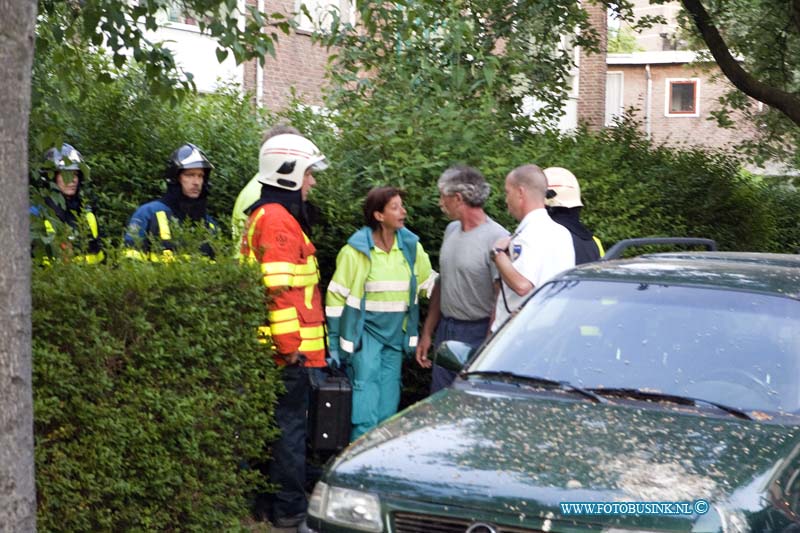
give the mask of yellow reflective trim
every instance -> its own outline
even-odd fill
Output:
[[[308,352],[315,351],[324,350],[324,339],[320,338],[319,339],[309,340],[303,340],[300,344],[298,351],[303,352]]]
[[[101,251],[95,254],[88,254],[74,257],[72,261],[80,263],[84,262],[88,264],[97,264],[103,261],[105,257],[103,252]]]
[[[318,283],[319,279],[316,273],[309,275],[302,275],[304,276],[297,275],[293,276],[293,279],[290,286],[297,287],[304,287],[316,285]]]
[[[276,287],[280,287],[289,286],[292,280],[293,276],[289,275],[269,275],[264,277],[264,283],[266,286],[271,288]]]
[[[304,304],[307,309],[312,309],[313,303],[314,289],[315,285],[309,285],[305,287],[304,294]]]
[[[147,256],[143,253],[137,250],[129,249],[123,253],[125,258],[133,259],[138,260],[143,260],[141,261],[147,260]]]
[[[270,325],[271,331],[273,335],[279,335],[297,332],[301,330],[299,320],[292,320],[283,322],[273,323]]]
[[[296,265],[292,263],[286,262],[266,262],[261,264],[261,268],[262,272],[267,275],[276,274],[291,274],[295,273],[296,269]]]
[[[297,319],[298,317],[297,310],[293,307],[288,308],[268,311],[268,319],[272,322],[280,322],[288,320]]]
[[[592,237],[598,248],[600,255],[600,257],[604,257],[605,253],[603,246],[599,238],[595,236]]]
[[[264,215],[263,209],[259,209],[255,216],[249,224],[247,230],[247,242],[249,250],[251,255],[254,255],[254,248],[252,240],[258,220]]]
[[[296,265],[295,273],[299,275],[304,275],[313,274],[317,272],[317,267],[316,263],[313,259],[313,257],[309,257],[306,264],[302,264]]]
[[[99,234],[97,219],[93,212],[85,212],[85,216],[90,229],[91,234],[93,238],[97,238]]]
[[[156,214],[159,230],[159,235],[162,240],[167,240],[171,239],[171,235],[167,213],[164,211],[157,211]]]
[[[49,220],[45,219],[44,222],[45,229],[47,234],[53,234],[55,233],[55,229],[52,224]]]
[[[303,237],[304,241],[305,244],[309,244],[311,242],[307,235],[306,236],[305,232],[302,232]]]
[[[300,329],[300,334],[302,339],[306,339],[308,340],[313,339],[320,338],[324,337],[325,333],[323,326],[319,325],[320,326],[302,327]]]
[[[269,326],[260,326],[258,329],[258,342],[262,344],[270,344],[274,349],[274,344],[271,343],[271,330]]]

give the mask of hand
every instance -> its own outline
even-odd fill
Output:
[[[297,364],[303,354],[298,351],[288,354],[278,354],[286,363],[289,367],[290,366]]]
[[[428,355],[431,345],[431,335],[422,334],[420,335],[418,344],[416,348],[416,360],[421,368],[430,368],[432,365],[432,361],[428,359]]]
[[[495,242],[493,246],[493,248],[499,249],[506,250],[510,247],[511,238],[512,237],[509,236],[502,238]]]
[[[326,362],[328,367],[332,368],[337,369],[341,367],[341,363],[337,352],[331,351],[328,358],[326,358]]]

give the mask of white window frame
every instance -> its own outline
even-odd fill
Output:
[[[674,118],[684,117],[693,118],[700,117],[700,106],[701,82],[700,78],[665,78],[665,97],[664,116]],[[695,89],[694,100],[695,104],[693,112],[671,112],[670,109],[672,90],[672,84],[687,84],[692,83]]]
[[[355,0],[317,0],[317,2],[326,4],[326,12],[331,7],[339,7],[341,22],[354,24],[356,14],[356,9]],[[305,32],[311,33],[319,29],[320,21],[316,20],[310,21],[301,10],[301,5],[305,3],[305,0],[295,0],[295,18],[298,25],[298,30]]]
[[[606,71],[607,79],[609,75],[619,76],[620,80],[620,88],[617,108],[619,109],[619,113],[612,116],[605,116],[605,126],[614,126],[614,119],[624,114],[624,94],[625,82],[624,71]],[[606,81],[606,93],[608,96],[608,84]]]

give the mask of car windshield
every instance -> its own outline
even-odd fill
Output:
[[[633,389],[702,399],[743,409],[800,413],[800,302],[787,298],[739,291],[653,284],[591,281],[561,281],[545,285],[490,342],[470,367],[470,371],[504,371],[568,382],[584,389]]]

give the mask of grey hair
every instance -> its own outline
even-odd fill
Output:
[[[465,165],[457,165],[446,169],[439,179],[437,185],[441,193],[445,195],[461,194],[462,198],[466,204],[472,207],[482,207],[488,198],[490,193],[490,187],[483,175],[475,168]]]

